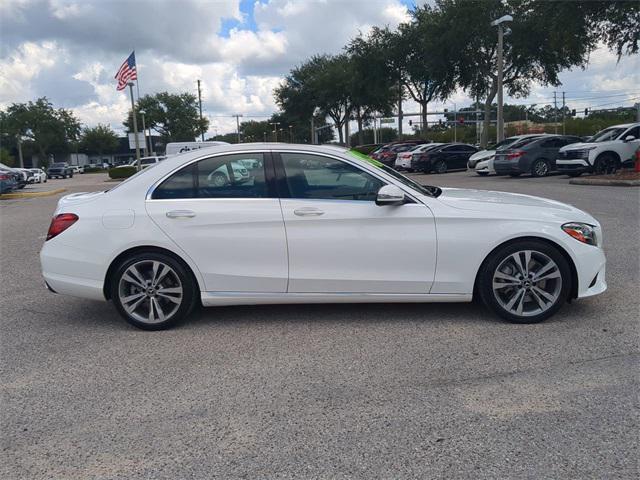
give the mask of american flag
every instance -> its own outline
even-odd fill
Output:
[[[135,57],[135,52],[132,52],[119,69],[115,77],[118,81],[117,90],[119,91],[124,89],[131,80],[137,80],[136,66]]]

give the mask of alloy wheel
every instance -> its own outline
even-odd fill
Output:
[[[534,166],[534,172],[536,176],[541,177],[546,176],[549,170],[548,165],[545,161],[538,161]]]
[[[183,300],[183,287],[179,277],[175,270],[168,265],[158,260],[142,260],[131,265],[125,270],[120,279],[118,289],[119,300],[126,313],[139,322],[146,324],[153,324],[165,322],[173,317],[178,310]]]
[[[561,295],[562,287],[562,275],[560,269],[554,260],[544,253],[533,250],[521,250],[513,253],[503,259],[494,272],[492,284],[493,293],[499,305],[510,314],[522,317],[534,316],[546,311],[557,303]]]

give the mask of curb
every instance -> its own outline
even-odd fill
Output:
[[[55,195],[61,193],[68,191],[66,188],[60,188],[58,189],[41,192],[19,193],[12,193],[4,194],[0,195],[0,199],[9,199],[28,198],[43,197]]]
[[[640,186],[640,180],[614,180],[600,179],[580,178],[570,179],[569,183],[575,185],[584,185],[607,186],[619,186],[623,187]]]

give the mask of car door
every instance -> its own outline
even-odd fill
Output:
[[[436,254],[436,235],[433,215],[426,206],[415,201],[399,206],[378,206],[375,202],[377,192],[386,182],[341,158],[308,153],[282,152],[275,156],[282,210],[286,228],[289,257],[289,293],[428,293],[434,278]]]
[[[193,261],[201,272],[207,291],[224,292],[269,292],[285,293],[288,275],[286,238],[280,203],[268,178],[273,179],[273,168],[267,152],[250,152],[215,156],[193,163],[174,173],[157,186],[146,202],[147,211],[153,220]],[[242,163],[247,160],[254,160],[261,166],[248,172]],[[239,175],[233,174],[240,169],[248,174]],[[224,171],[224,182],[219,176]]]
[[[623,163],[628,161],[634,158],[635,153],[640,146],[640,125],[627,130],[623,135],[619,136],[623,143],[620,156]],[[626,138],[630,136],[634,136],[634,140],[627,141]]]
[[[447,163],[447,168],[451,170],[459,168],[460,160],[462,156],[458,145],[452,145],[441,149],[438,156]]]

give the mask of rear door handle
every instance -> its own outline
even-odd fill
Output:
[[[189,210],[173,210],[175,211],[170,211],[165,214],[169,218],[192,218],[196,216],[196,212]]]
[[[301,207],[303,208],[296,209],[294,210],[294,214],[298,216],[320,216],[324,214],[324,211],[314,207]]]

